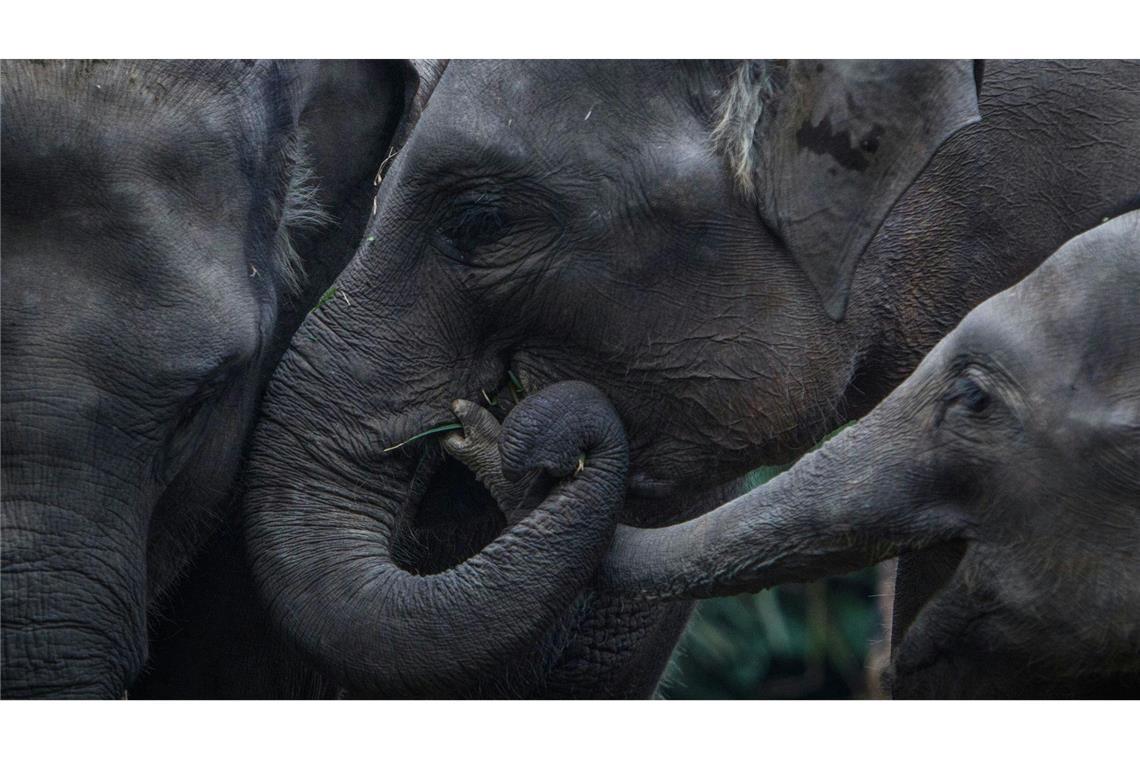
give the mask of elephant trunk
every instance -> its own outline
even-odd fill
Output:
[[[142,668],[146,653],[146,504],[153,502],[152,490],[145,481],[146,465],[136,454],[138,444],[122,431],[96,425],[91,408],[71,399],[52,403],[69,414],[53,414],[15,373],[10,374],[6,359],[2,416],[4,461],[0,481],[0,527],[4,539],[0,560],[0,622],[2,645],[0,660],[0,698],[118,698]],[[106,442],[95,456],[87,451],[87,441]]]
[[[553,462],[527,460],[532,440],[547,426],[528,424],[524,413],[512,432],[504,425],[504,467],[515,450],[514,474],[537,467],[563,478],[534,510],[469,559],[435,574],[418,574],[399,565],[393,555],[399,534],[422,493],[421,479],[402,456],[374,456],[369,473],[331,437],[304,439],[288,423],[331,389],[320,384],[304,398],[285,382],[313,369],[294,346],[270,387],[252,452],[246,502],[246,534],[256,582],[272,616],[288,637],[327,675],[357,694],[409,697],[478,695],[507,677],[566,610],[596,570],[611,539],[624,490],[628,456],[621,424],[604,398],[590,399],[606,406],[602,418],[567,413],[564,420],[578,428],[570,436],[586,457],[585,468],[559,470]],[[582,399],[571,398],[566,410],[576,412]]]
[[[900,439],[905,417],[898,405],[884,404],[855,427],[849,428],[766,484],[696,519],[659,529],[637,529],[620,526],[599,575],[602,587],[624,595],[661,599],[700,598],[756,591],[782,583],[806,581],[868,566],[898,554],[964,536],[971,522],[932,492],[926,473],[931,454],[916,453],[914,442]]]

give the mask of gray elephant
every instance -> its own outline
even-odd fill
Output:
[[[6,61],[3,65],[2,282],[3,549],[2,553],[3,697],[119,697],[140,672],[148,651],[148,611],[158,605],[225,515],[263,384],[297,326],[354,251],[372,207],[377,170],[417,117],[438,69],[392,62],[138,61]]]
[[[500,682],[506,665],[542,643],[553,625],[594,591],[587,579],[611,528],[553,534],[546,527],[563,509],[561,484],[510,527],[469,472],[421,433],[453,420],[452,400],[484,398],[503,407],[563,380],[588,380],[612,402],[629,440],[629,473],[620,522],[645,528],[683,520],[710,500],[696,496],[762,463],[788,462],[841,423],[871,410],[970,308],[1030,272],[1050,251],[1135,197],[1140,151],[1140,67],[1133,63],[777,62],[479,62],[449,63],[421,120],[380,189],[374,226],[337,285],[352,298],[313,313],[298,332],[271,382],[251,452],[246,512],[247,546],[260,593],[279,628],[324,674],[362,694],[453,695]],[[895,617],[904,624],[921,592],[903,574]],[[671,617],[643,615],[639,624],[648,632],[678,629]],[[583,515],[617,506],[580,504]]]
[[[867,416],[765,486],[690,522],[655,530],[621,529],[601,575],[604,588],[656,599],[733,593],[850,570],[908,549],[955,539],[956,568],[897,641],[892,660],[895,696],[960,697],[1095,697],[1140,695],[1140,310],[1140,210],[1117,218],[1071,240],[1022,282],[979,305],[925,357],[916,371]]]

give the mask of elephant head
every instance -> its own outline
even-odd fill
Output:
[[[371,209],[377,169],[418,114],[438,70],[393,62],[81,61],[3,62],[3,696],[121,695],[146,655],[145,608],[164,592],[221,517],[263,384],[294,329],[352,254]]]
[[[1124,215],[1071,240],[1021,283],[976,307],[923,361],[916,372],[861,421],[763,487],[689,522],[654,530],[621,529],[603,572],[605,588],[651,597],[722,595],[845,571],[927,544],[956,539],[956,564],[894,646],[892,679],[896,696],[1107,696],[1140,690],[1140,320],[1135,297],[1140,287],[1140,211]]]
[[[975,69],[966,62],[789,62],[768,64],[621,62],[483,62],[451,62],[413,134],[383,180],[367,241],[336,284],[341,297],[313,312],[295,337],[270,386],[251,456],[246,506],[248,543],[256,579],[278,625],[321,669],[360,693],[449,694],[464,692],[525,649],[581,591],[599,534],[588,540],[537,534],[534,527],[564,507],[549,498],[505,530],[489,495],[422,433],[452,420],[453,399],[482,399],[500,404],[566,379],[588,380],[614,403],[630,442],[625,521],[655,525],[677,517],[676,498],[740,476],[759,460],[786,461],[832,427],[859,365],[849,346],[866,321],[841,319],[859,255],[899,197],[950,134],[977,119]],[[588,508],[602,513],[617,506],[599,501]]]

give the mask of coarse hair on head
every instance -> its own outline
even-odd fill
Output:
[[[275,272],[289,294],[295,295],[300,292],[304,278],[303,262],[294,244],[298,236],[327,224],[331,219],[317,200],[318,185],[307,154],[304,135],[298,131],[287,141],[284,148],[285,162],[289,177],[279,216],[273,258]]]
[[[769,61],[750,60],[740,63],[732,72],[727,89],[720,101],[717,122],[712,132],[712,137],[717,150],[727,157],[737,189],[750,199],[756,196],[755,176],[758,162],[757,151],[757,133],[760,121],[768,107],[775,92],[773,65]]]

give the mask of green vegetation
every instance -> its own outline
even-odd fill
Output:
[[[400,448],[419,439],[444,432],[462,429],[463,425],[457,422],[455,423],[448,423],[433,427],[417,434],[397,444],[383,449],[384,454]]]
[[[792,584],[758,593],[701,602],[674,655],[659,694],[668,699],[763,698],[843,698],[868,696],[865,668],[872,643],[882,638],[880,617],[872,596],[875,592],[875,570],[865,570],[851,575],[808,584]]]
[[[331,286],[324,292],[316,304],[310,309],[310,313],[323,306],[335,296],[337,292],[336,286]]]

